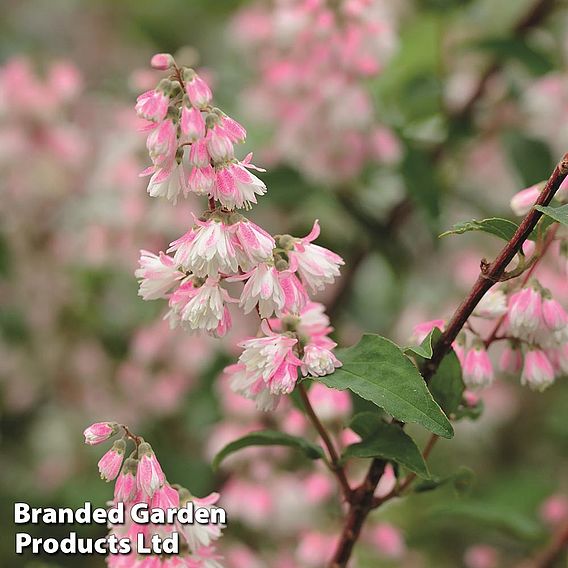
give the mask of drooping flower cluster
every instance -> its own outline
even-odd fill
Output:
[[[522,384],[540,392],[552,384],[556,378],[568,375],[568,314],[564,306],[568,299],[568,288],[566,284],[566,259],[563,251],[566,247],[566,236],[560,227],[553,227],[545,237],[542,227],[539,242],[525,241],[521,261],[526,267],[519,277],[500,284],[485,295],[453,346],[462,366],[464,382],[468,388],[477,389],[489,386],[494,380],[496,373],[488,349],[495,344],[504,345],[499,356],[499,371],[506,375],[519,375]],[[517,193],[511,201],[511,207],[516,215],[528,214],[544,185],[538,184]],[[435,320],[418,325],[415,330],[415,339],[422,340],[435,326],[443,330],[444,320]],[[568,183],[563,182],[555,198],[561,204],[568,198]],[[555,265],[553,270],[546,266],[542,257],[546,254],[546,260]],[[551,283],[545,287],[540,280]],[[534,275],[535,269],[539,271],[538,277]]]
[[[327,0],[292,0],[284,2],[255,3],[240,10],[231,27],[236,42],[245,49],[247,61],[252,61],[258,80],[243,96],[245,108],[250,110],[251,118],[270,124],[274,132],[270,145],[270,156],[273,160],[288,162],[312,178],[335,184],[356,177],[367,162],[395,162],[400,154],[398,141],[390,130],[379,123],[374,115],[371,95],[364,82],[380,74],[396,43],[391,5],[381,0],[349,0],[342,2]]]
[[[149,509],[178,509],[184,507],[191,501],[195,507],[211,509],[220,497],[215,492],[203,498],[194,497],[186,488],[169,483],[151,446],[140,437],[132,434],[125,426],[110,422],[94,423],[84,431],[85,443],[92,445],[103,443],[122,431],[124,435],[103,455],[98,464],[101,478],[108,482],[115,481],[113,507],[123,502],[126,512],[124,525],[111,525],[111,532],[119,539],[128,538],[133,545],[130,554],[108,554],[107,563],[110,568],[142,568],[146,566],[154,568],[184,567],[189,568],[221,568],[221,556],[217,553],[214,542],[221,536],[223,526],[216,524],[183,524],[179,522],[156,524],[152,523],[138,524],[131,519],[130,511],[135,504],[146,503]],[[180,553],[176,555],[138,554],[136,547],[139,535],[143,535],[145,546],[149,545],[153,535],[158,535],[163,539],[171,536],[175,531],[180,535]],[[131,454],[126,458],[127,445],[130,441],[135,446]]]
[[[308,236],[299,239],[286,234],[273,236],[238,212],[237,208],[247,208],[266,192],[265,184],[251,173],[250,155],[241,162],[235,158],[234,144],[245,140],[246,133],[243,127],[220,110],[211,106],[212,94],[206,83],[191,69],[178,67],[170,55],[158,55],[153,60],[153,66],[171,70],[169,78],[161,80],[156,88],[140,96],[136,107],[139,116],[145,120],[144,130],[149,132],[147,145],[153,164],[146,172],[152,174],[148,190],[151,195],[175,199],[190,192],[208,195],[209,207],[192,225],[186,233],[172,243],[166,254],[142,251],[136,276],[140,279],[140,295],[146,300],[163,298],[168,300],[169,310],[166,316],[172,327],[180,326],[192,333],[203,332],[216,337],[223,337],[232,326],[229,304],[238,304],[246,314],[256,310],[262,321],[262,336],[249,339],[240,344],[244,350],[237,364],[228,370],[234,377],[234,388],[266,409],[274,408],[280,396],[293,390],[299,374],[321,376],[332,372],[340,364],[331,352],[335,345],[328,337],[330,323],[319,307],[309,302],[309,292],[316,292],[337,279],[343,260],[338,255],[314,243],[321,231],[317,220]],[[225,283],[243,282],[240,298],[232,297]]]

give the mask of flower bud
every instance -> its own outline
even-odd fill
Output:
[[[113,480],[118,476],[124,456],[126,448],[126,442],[122,439],[116,441],[108,452],[107,451],[98,463],[98,466],[101,478],[108,482]]]
[[[166,53],[160,53],[154,55],[151,59],[151,67],[158,70],[166,70],[173,66],[174,62],[174,58],[170,54]]]
[[[190,101],[193,106],[200,109],[206,108],[212,100],[212,94],[211,90],[205,81],[196,74],[194,74],[193,78],[186,82],[186,91]]]
[[[528,385],[532,390],[542,391],[552,384],[554,380],[554,369],[547,355],[541,350],[534,349],[528,351],[525,356],[525,361],[521,377],[521,384]]]
[[[545,324],[553,333],[562,329],[568,324],[568,317],[562,306],[554,299],[546,296],[542,303],[542,316]]]
[[[180,126],[184,141],[193,142],[197,141],[205,136],[205,123],[201,111],[193,107],[189,107],[184,104],[182,108]]]
[[[93,424],[84,431],[85,443],[89,445],[97,445],[107,440],[118,432],[119,427],[117,423],[111,422],[102,422]]]
[[[463,379],[465,384],[468,388],[475,389],[483,388],[488,386],[494,381],[494,375],[493,366],[486,350],[480,343],[468,351],[464,359],[463,372]]]
[[[136,476],[139,461],[132,458],[127,458],[125,461],[120,474],[117,479],[115,485],[114,496],[115,502],[120,502],[127,503],[133,500],[136,494],[137,489]]]
[[[151,498],[157,490],[162,487],[165,481],[165,477],[161,467],[151,447],[148,443],[144,442],[138,447],[139,461],[137,476],[138,488]]]

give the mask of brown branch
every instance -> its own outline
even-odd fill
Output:
[[[519,568],[552,568],[563,553],[568,550],[568,522],[562,525],[553,536],[551,540],[547,546],[539,552],[530,560],[519,565]]]
[[[451,345],[484,295],[500,278],[511,261],[519,251],[542,216],[540,211],[532,209],[522,221],[510,242],[506,244],[495,260],[487,265],[472,288],[469,294],[456,311],[433,349],[433,356],[420,371],[426,382],[434,375],[446,354],[450,351]],[[365,519],[372,507],[373,494],[384,469],[383,460],[374,459],[363,484],[353,492],[357,497],[364,487],[363,494],[352,505],[348,513],[345,526],[330,567],[341,568],[346,566]],[[548,205],[568,174],[568,153],[563,158],[556,167],[537,199],[536,205]],[[381,473],[377,476],[379,469]]]
[[[329,465],[331,470],[337,478],[343,492],[346,501],[350,501],[352,496],[352,491],[346,476],[345,471],[340,462],[339,456],[331,439],[328,433],[315,412],[309,399],[308,394],[303,384],[299,383],[298,388],[304,406],[308,416],[321,438],[328,451],[330,461]]]
[[[520,250],[542,216],[540,211],[532,209],[522,221],[510,242],[504,247],[497,257],[484,271],[478,278],[467,297],[457,309],[438,342],[434,346],[432,358],[428,360],[422,372],[424,378],[427,382],[436,371],[443,358],[449,351],[452,344],[477,305],[485,294],[500,278],[509,264]],[[556,167],[536,201],[536,205],[548,205],[568,174],[568,154],[565,154],[562,160]]]

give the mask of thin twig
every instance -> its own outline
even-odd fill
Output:
[[[562,553],[568,551],[568,522],[566,522],[556,531],[548,545],[534,556],[533,558],[519,565],[519,568],[552,568],[560,557]]]
[[[346,501],[350,501],[352,492],[343,467],[340,462],[339,456],[335,447],[327,431],[319,419],[312,406],[307,392],[303,384],[299,383],[298,388],[301,398],[308,416],[321,438],[328,451],[330,468],[337,478],[342,489]]]

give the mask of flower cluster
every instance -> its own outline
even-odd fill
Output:
[[[331,329],[321,306],[310,303],[309,292],[315,293],[337,278],[343,261],[338,255],[314,243],[321,232],[317,220],[308,236],[297,238],[287,234],[273,236],[235,210],[247,207],[266,191],[265,184],[250,172],[250,154],[242,163],[235,158],[234,144],[244,140],[246,134],[243,127],[220,110],[211,106],[212,95],[208,85],[191,69],[178,67],[170,55],[158,55],[152,60],[155,67],[170,69],[172,75],[138,98],[137,112],[145,121],[145,128],[149,133],[147,145],[153,164],[146,172],[152,173],[148,193],[173,199],[191,192],[208,195],[209,207],[199,218],[194,217],[190,230],[170,244],[167,254],[142,251],[136,276],[140,279],[140,295],[146,300],[163,298],[168,300],[169,310],[166,316],[171,326],[222,337],[230,330],[232,321],[229,304],[238,304],[246,314],[256,310],[262,321],[261,336],[240,343],[244,351],[237,364],[229,369],[236,390],[253,399],[264,409],[274,408],[280,396],[293,390],[300,370],[304,375],[321,376],[332,372],[340,364],[331,352],[335,345],[327,336]],[[242,281],[242,290],[238,298],[231,297],[227,285]]]
[[[177,567],[196,568],[221,568],[220,557],[215,549],[214,542],[221,536],[222,526],[210,524],[182,524],[178,522],[162,524],[147,523],[139,524],[133,521],[129,512],[135,504],[146,503],[150,509],[179,509],[192,501],[197,508],[212,508],[218,500],[219,495],[215,493],[203,498],[196,498],[186,489],[178,485],[171,485],[167,480],[160,464],[150,445],[140,437],[132,434],[125,426],[110,422],[94,423],[84,431],[85,443],[92,445],[103,443],[122,431],[123,434],[103,456],[98,463],[101,478],[108,482],[115,481],[113,506],[123,503],[126,511],[125,524],[112,526],[111,531],[118,539],[129,538],[131,542],[137,542],[140,533],[146,542],[150,542],[152,535],[156,534],[165,539],[174,532],[178,533],[182,541],[179,555],[160,556],[155,554],[139,556],[134,549],[130,554],[110,554],[107,558],[107,563],[110,568],[142,568],[147,566],[169,568]],[[133,451],[126,457],[127,446],[130,441],[134,446]]]
[[[290,163],[312,178],[330,183],[335,183],[355,178],[368,161],[392,162],[399,158],[400,150],[398,141],[389,129],[378,123],[374,115],[371,95],[365,87],[365,80],[377,76],[396,45],[391,7],[381,0],[349,0],[342,2],[327,0],[293,0],[285,2],[259,3],[244,7],[237,15],[233,27],[234,40],[242,46],[258,77],[253,88],[246,91],[243,98],[252,118],[270,124],[274,132],[270,145],[272,159]]]
[[[464,382],[468,388],[477,389],[491,385],[496,375],[494,365],[488,351],[492,345],[504,344],[499,356],[498,370],[505,375],[519,375],[522,384],[540,392],[552,384],[556,378],[568,375],[568,315],[562,304],[568,300],[565,273],[554,279],[541,261],[545,253],[548,260],[557,265],[567,264],[563,251],[566,247],[566,236],[559,227],[554,227],[546,234],[542,227],[537,242],[530,240],[525,242],[519,262],[519,277],[502,283],[484,296],[453,346],[462,366]],[[511,202],[511,207],[516,215],[525,215],[532,208],[542,188],[541,183],[516,193]],[[415,339],[422,340],[434,328],[444,329],[444,320],[434,320],[418,325],[415,329]],[[564,182],[555,198],[562,203],[568,196],[568,183]],[[550,287],[543,285],[541,279],[550,282]],[[538,279],[534,274],[537,267],[540,271]]]

